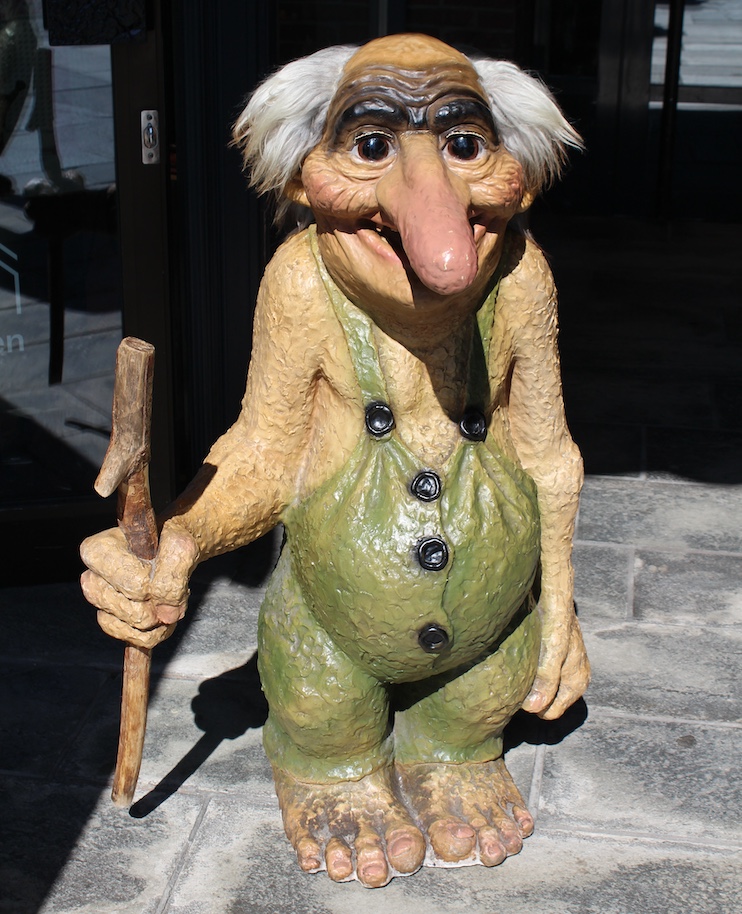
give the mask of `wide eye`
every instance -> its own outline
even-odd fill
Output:
[[[471,160],[476,158],[484,148],[484,144],[481,138],[475,135],[466,133],[468,134],[457,134],[449,137],[446,146],[447,151],[452,157],[462,160]]]
[[[381,161],[388,157],[390,153],[390,142],[388,138],[381,134],[368,134],[359,138],[356,142],[356,148],[360,157],[365,160],[374,162]]]

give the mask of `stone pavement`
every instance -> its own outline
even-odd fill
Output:
[[[355,914],[397,911],[420,914],[734,914],[742,909],[741,669],[742,571],[742,336],[740,227],[679,224],[670,229],[624,222],[578,222],[566,227],[546,212],[535,227],[554,263],[561,290],[564,377],[570,419],[589,471],[582,501],[576,545],[577,601],[595,674],[589,693],[562,721],[546,725],[524,715],[509,730],[507,760],[538,821],[521,854],[497,868],[427,869],[374,891],[299,873],[284,836],[259,735],[265,712],[255,667],[256,613],[277,542],[275,536],[198,570],[189,620],[155,654],[149,726],[137,800],[130,814],[112,807],[108,795],[115,752],[121,648],[99,633],[75,583],[1,590],[0,911],[4,914]]]

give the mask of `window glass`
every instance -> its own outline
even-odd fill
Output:
[[[89,496],[108,441],[115,352],[121,336],[121,282],[117,232],[110,52],[107,46],[50,47],[42,22],[41,0],[0,0],[0,507]]]

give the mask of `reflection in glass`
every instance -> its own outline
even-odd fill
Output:
[[[0,0],[0,507],[88,495],[107,444],[115,351],[121,336],[121,288],[117,237],[110,55],[108,46],[50,48],[42,24],[40,0]]]

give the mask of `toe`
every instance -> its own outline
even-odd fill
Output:
[[[513,855],[519,853],[522,848],[523,844],[521,836],[514,822],[509,820],[497,823],[497,830],[499,833],[499,838],[508,855]]]
[[[425,841],[420,831],[413,826],[403,826],[388,831],[386,835],[387,855],[390,863],[398,872],[406,874],[412,873],[422,865],[425,853]]]
[[[350,878],[353,873],[353,867],[352,852],[348,845],[341,839],[337,837],[333,837],[328,842],[325,853],[325,857],[328,875],[335,881],[342,881]]]
[[[369,830],[360,832],[355,842],[356,856],[356,873],[360,882],[367,887],[379,887],[385,885],[390,879],[389,870],[381,839],[378,834]]]
[[[499,832],[493,828],[488,826],[481,829],[478,834],[480,856],[480,860],[482,864],[489,867],[498,865],[504,861],[507,856],[507,851],[500,839]]]
[[[500,806],[494,806],[491,811],[491,824],[498,833],[500,842],[505,849],[508,856],[519,853],[522,848],[523,840],[521,831],[515,819],[509,815]]]
[[[453,819],[441,819],[431,825],[428,832],[432,847],[436,854],[442,861],[457,862],[464,859],[473,853],[476,842],[476,834],[475,830],[463,822]]]
[[[313,839],[309,837],[305,837],[298,842],[296,846],[297,859],[302,870],[306,872],[316,872],[321,869],[322,863],[322,856],[319,844]]]
[[[532,834],[535,826],[535,822],[529,811],[523,807],[518,806],[514,806],[512,812],[513,818],[519,830],[522,837],[527,837]]]

